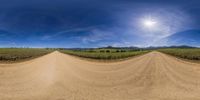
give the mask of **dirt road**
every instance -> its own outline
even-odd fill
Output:
[[[153,52],[131,59],[124,61],[112,63],[92,62],[83,60],[70,56],[58,52],[54,52],[47,55],[33,60],[21,63],[13,64],[0,64],[0,100],[200,100],[200,65],[182,61],[177,59],[158,52]]]

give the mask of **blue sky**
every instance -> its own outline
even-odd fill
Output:
[[[132,0],[0,0],[0,47],[68,47],[99,47],[111,45],[114,46],[151,46],[156,45],[157,41],[174,33],[192,29],[199,29],[200,25],[200,6],[200,1],[198,0]],[[156,20],[157,26],[153,28],[149,29],[143,25],[143,21],[150,17]]]

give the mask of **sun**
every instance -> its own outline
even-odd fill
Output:
[[[143,22],[144,26],[148,28],[155,28],[155,27],[157,23],[157,22],[151,19],[145,19]]]

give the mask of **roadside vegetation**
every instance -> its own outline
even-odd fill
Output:
[[[123,49],[88,49],[84,50],[60,50],[60,52],[72,55],[81,57],[86,58],[88,58],[100,60],[113,60],[126,58],[135,56],[143,54],[150,52],[149,50],[139,50]]]
[[[185,59],[192,60],[200,61],[200,49],[198,48],[170,48],[166,49],[159,49],[158,51],[168,54],[174,56]]]
[[[35,49],[31,48],[0,48],[0,62],[6,62],[19,61],[29,59],[35,58],[49,53],[53,51],[54,50],[48,49],[39,49],[33,48]]]

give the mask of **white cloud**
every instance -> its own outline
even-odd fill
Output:
[[[91,27],[77,28],[70,29],[62,31],[52,34],[48,35],[48,34],[41,37],[41,40],[50,40],[55,38],[56,37],[62,36],[64,34],[70,33],[83,31],[87,31],[92,29],[96,27],[92,26]]]
[[[112,39],[114,35],[114,33],[109,31],[105,31],[97,29],[92,29],[94,30],[89,31],[89,35],[85,36],[78,37],[85,43],[92,42],[97,42],[103,40],[112,40]]]

